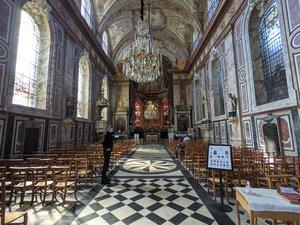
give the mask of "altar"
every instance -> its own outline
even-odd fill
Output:
[[[146,133],[145,136],[145,141],[147,144],[152,143],[159,143],[160,138],[160,134],[158,133]]]

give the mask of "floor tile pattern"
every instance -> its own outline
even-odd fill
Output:
[[[136,179],[130,178],[125,179],[114,179],[112,185],[103,188],[78,217],[73,224],[146,224],[211,224],[218,224],[214,219],[196,193],[185,178],[166,178],[144,179],[140,178]]]

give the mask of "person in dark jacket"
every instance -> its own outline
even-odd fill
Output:
[[[103,147],[103,151],[104,161],[102,173],[101,183],[104,184],[110,184],[109,180],[107,177],[107,173],[109,166],[111,154],[113,147],[113,143],[114,139],[113,135],[113,131],[112,127],[108,127],[104,138],[102,143]]]

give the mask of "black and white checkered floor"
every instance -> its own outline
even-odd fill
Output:
[[[211,196],[207,194],[205,182],[200,184],[194,180],[190,173],[183,168],[181,164],[172,158],[164,147],[157,145],[149,145],[138,147],[130,157],[126,159],[110,173],[112,180],[111,186],[102,186],[99,181],[99,177],[95,178],[92,185],[80,185],[78,191],[79,202],[74,201],[73,197],[67,198],[66,206],[46,204],[44,207],[40,202],[30,207],[30,196],[25,198],[25,204],[20,208],[18,202],[10,206],[10,210],[27,210],[29,215],[29,225],[74,225],[85,224],[83,225],[127,224],[148,225],[155,224],[162,225],[183,224],[192,225],[209,224],[234,225],[237,220],[234,199],[230,198],[228,205],[233,209],[227,213],[220,212],[214,206],[213,201]],[[247,213],[240,211],[242,225],[249,224],[249,218]],[[273,224],[268,220],[263,223],[260,220],[257,225],[268,224]],[[47,200],[51,201],[51,197]]]
[[[111,185],[98,188],[99,191],[92,190],[85,206],[69,210],[56,224],[68,224],[77,225],[82,224],[86,225],[103,224],[127,224],[145,225],[158,224],[185,224],[189,225],[212,224],[234,224],[227,215],[216,211],[209,207],[207,199],[201,199],[199,189],[200,185],[196,188],[187,177],[187,172],[183,170],[179,163],[172,159],[168,153],[163,147],[157,145],[142,146],[117,169],[112,177]]]

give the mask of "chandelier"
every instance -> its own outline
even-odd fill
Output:
[[[124,49],[123,56],[124,73],[129,79],[138,83],[146,83],[151,82],[155,80],[162,75],[162,57],[160,51],[159,43],[151,38],[150,19],[150,10],[148,10],[148,23],[141,18],[137,18],[135,25],[134,24],[135,35],[133,43],[131,45]],[[148,4],[148,9],[150,8]]]

